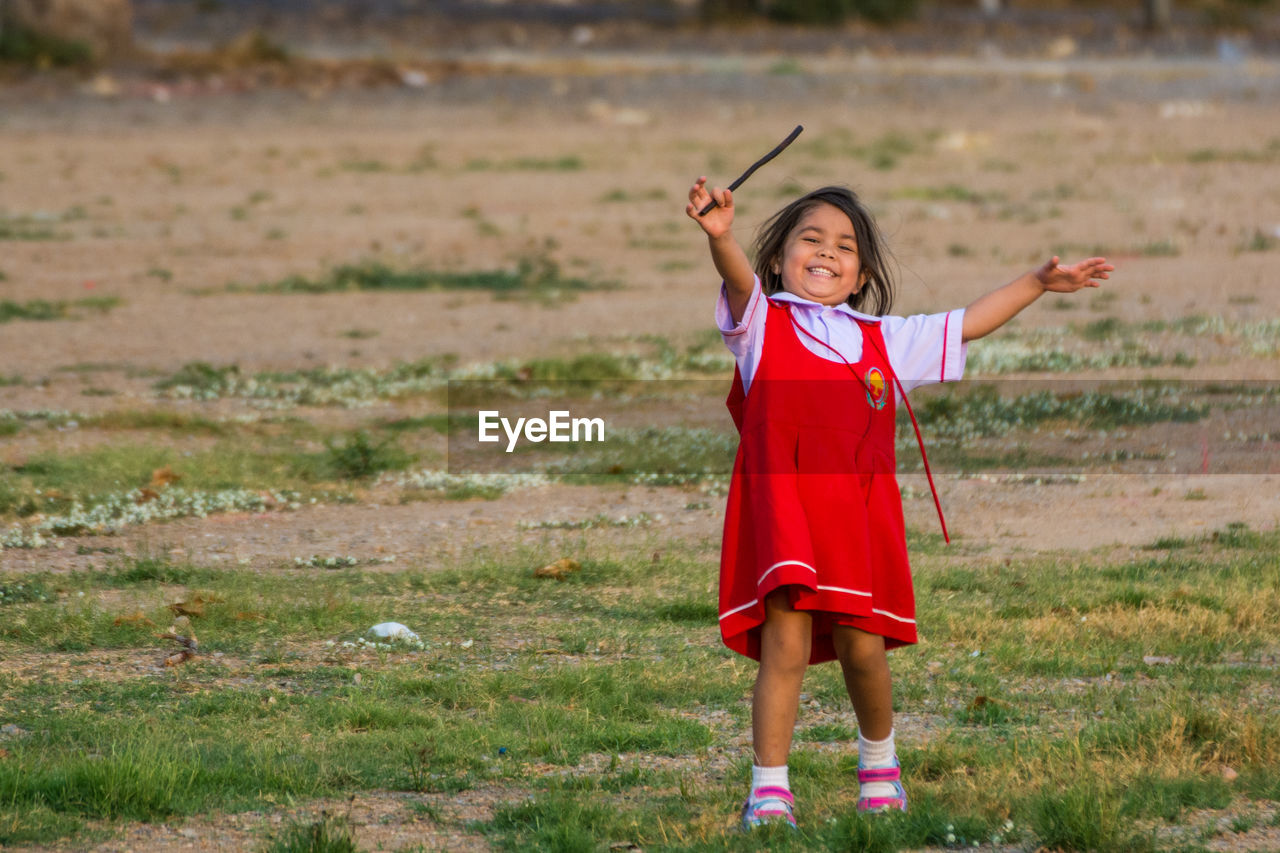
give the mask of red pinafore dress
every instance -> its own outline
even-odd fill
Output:
[[[907,554],[901,496],[896,479],[894,378],[878,322],[857,320],[864,339],[861,360],[854,364],[831,361],[809,351],[800,340],[786,303],[769,300],[761,359],[748,395],[737,370],[727,403],[741,436],[728,496],[721,561],[719,607],[722,639],[729,648],[759,661],[765,596],[781,587],[788,587],[792,607],[814,613],[811,664],[836,659],[831,634],[834,624],[850,625],[884,637],[887,649],[917,642],[913,588]]]

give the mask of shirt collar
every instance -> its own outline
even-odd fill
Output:
[[[840,303],[834,306],[828,306],[804,298],[784,290],[769,296],[770,299],[787,302],[809,310],[817,311],[827,307],[861,321],[877,323],[881,321],[880,317],[859,312],[849,307],[847,303]]]

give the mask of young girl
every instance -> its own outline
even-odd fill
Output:
[[[724,282],[717,308],[718,325],[738,364],[728,403],[741,437],[729,493],[721,560],[719,621],[723,640],[731,649],[759,661],[752,711],[754,758],[751,789],[741,817],[745,829],[776,820],[796,824],[786,768],[806,666],[838,659],[859,726],[859,812],[908,807],[895,753],[888,649],[917,642],[915,614],[900,494],[894,474],[895,402],[913,386],[961,378],[968,341],[990,334],[1047,291],[1068,292],[1098,285],[1114,268],[1100,257],[1061,267],[1056,257],[956,312],[904,318],[886,316],[895,295],[882,236],[857,195],[838,186],[819,189],[786,206],[760,229],[754,268],[731,231],[735,208],[730,191],[706,189],[704,177],[691,188],[686,212],[707,234],[713,263]],[[699,214],[713,198],[718,206]]]

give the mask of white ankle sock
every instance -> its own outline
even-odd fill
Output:
[[[756,765],[752,766],[751,798],[754,799],[756,790],[765,787],[779,787],[789,791],[788,766],[784,765],[772,767],[763,767]]]
[[[879,741],[866,740],[860,733],[858,739],[859,763],[862,768],[877,768],[893,766],[896,755],[893,730],[886,739]],[[860,797],[892,797],[896,795],[896,788],[889,782],[871,782],[860,785]]]

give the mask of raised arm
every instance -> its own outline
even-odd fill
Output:
[[[1046,292],[1070,293],[1085,287],[1100,287],[1098,279],[1108,279],[1115,266],[1108,264],[1105,258],[1094,257],[1070,266],[1060,266],[1059,257],[1055,256],[1041,267],[1028,272],[1009,283],[980,297],[965,309],[961,339],[968,341],[983,337],[1000,327]]]
[[[734,236],[731,229],[734,216],[732,192],[718,188],[710,191],[705,188],[707,177],[700,177],[690,189],[686,214],[697,222],[707,235],[713,264],[726,285],[728,303],[734,322],[741,322],[754,286],[754,272],[745,252]],[[713,198],[718,204],[704,215],[699,213]]]

